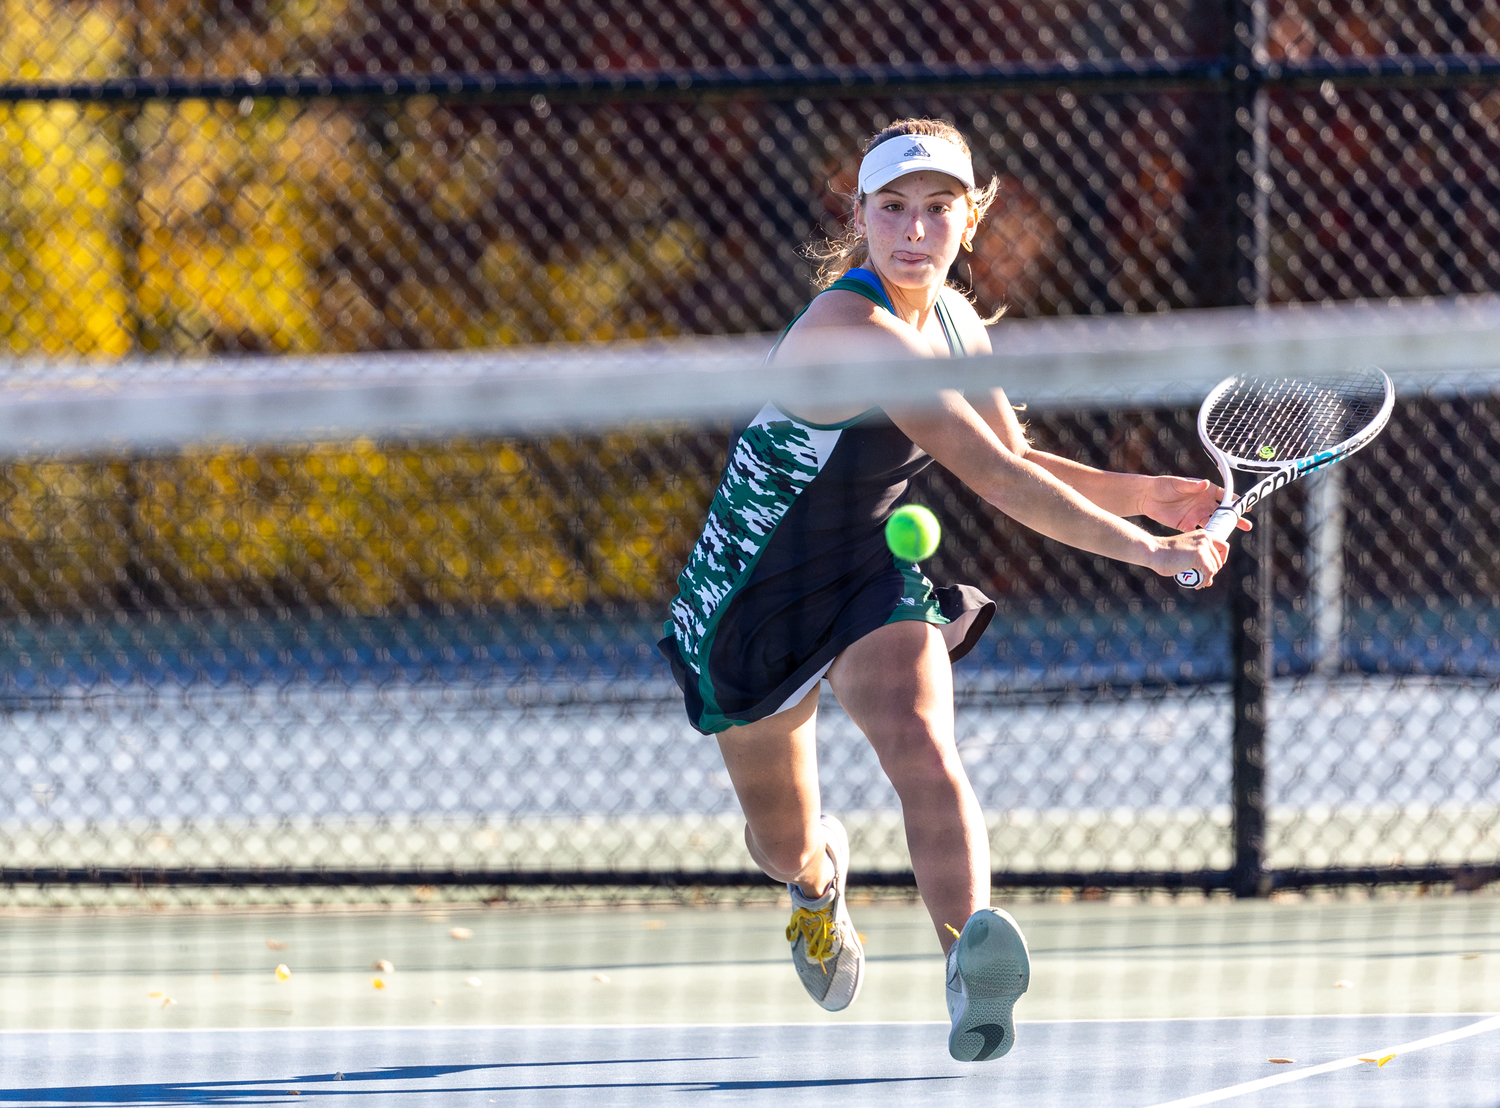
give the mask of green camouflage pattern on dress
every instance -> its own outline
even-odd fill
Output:
[[[701,673],[699,652],[714,623],[716,615],[754,565],[781,520],[796,499],[815,478],[830,454],[841,432],[807,427],[788,418],[773,405],[767,405],[739,438],[711,504],[703,532],[678,579],[678,595],[671,605],[672,618],[664,630],[676,636],[681,657],[696,672]]]

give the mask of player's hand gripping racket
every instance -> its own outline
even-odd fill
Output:
[[[1268,494],[1352,454],[1372,441],[1387,424],[1394,404],[1394,389],[1388,376],[1377,368],[1303,378],[1230,377],[1215,387],[1201,405],[1198,418],[1200,441],[1221,470],[1224,498],[1203,529],[1211,536],[1226,542],[1242,516]],[[1265,476],[1239,497],[1234,496],[1233,471]],[[1198,570],[1188,570],[1176,575],[1178,585],[1196,589],[1202,579]]]

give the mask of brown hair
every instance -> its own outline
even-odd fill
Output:
[[[867,245],[864,238],[851,225],[841,236],[824,242],[807,246],[803,252],[814,264],[814,287],[820,291],[825,289],[850,269],[863,264],[868,258]],[[883,143],[902,136],[923,135],[942,138],[956,145],[966,154],[972,154],[961,132],[946,121],[928,118],[914,118],[895,121],[869,140],[862,151],[863,156]],[[993,178],[984,187],[967,189],[966,198],[981,220],[995,198],[999,187],[998,179]],[[848,198],[854,206],[864,205],[867,197],[857,192]]]

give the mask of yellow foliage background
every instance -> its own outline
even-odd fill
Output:
[[[396,346],[450,349],[544,340],[599,340],[671,333],[674,323],[625,311],[636,290],[689,278],[704,258],[694,227],[666,215],[654,184],[598,158],[583,167],[601,181],[619,178],[616,232],[586,240],[524,241],[508,224],[449,280],[435,251],[451,228],[471,227],[499,195],[514,141],[486,127],[459,128],[449,110],[428,97],[380,107],[250,98],[91,105],[34,102],[0,106],[0,357],[109,364],[128,357],[337,352]],[[696,468],[685,478],[658,458],[679,451],[672,432],[539,442],[353,443],[290,449],[219,449],[125,460],[43,461],[0,467],[0,612],[94,612],[116,606],[156,609],[328,605],[344,613],[375,614],[401,607],[663,602],[711,491]],[[0,0],[0,74],[19,80],[78,80],[117,75],[127,53],[183,29],[192,12],[166,3],[152,16],[127,3]],[[275,42],[237,31],[185,69],[241,73],[266,68]],[[343,2],[273,3],[280,34],[317,35],[346,9]]]
[[[0,609],[10,614],[104,614],[111,610],[324,609],[338,616],[544,606],[664,604],[712,490],[700,466],[678,479],[671,460],[705,448],[705,435],[683,431],[517,441],[462,441],[442,444],[356,442],[291,449],[206,449],[128,460],[44,461],[0,466]],[[718,438],[707,436],[709,450],[722,449]]]

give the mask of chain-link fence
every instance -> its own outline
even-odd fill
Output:
[[[507,342],[776,329],[806,298],[800,245],[840,226],[861,142],[892,118],[926,113],[956,120],[974,143],[978,173],[1001,179],[1001,197],[965,273],[981,302],[1026,316],[1490,291],[1497,283],[1499,5],[1363,4],[1344,14],[1314,3],[1239,4],[1214,2],[1132,5],[749,3],[714,8],[677,0],[649,4],[282,2],[218,4],[165,0],[154,4],[42,3],[19,6],[0,28],[1,349],[17,355],[112,357],[133,353],[332,351],[481,346]]]
[[[862,141],[893,118],[931,114],[956,121],[1002,192],[960,278],[983,304],[1021,317],[1491,292],[1500,278],[1500,4],[943,4],[478,2],[11,3],[0,25],[0,350],[22,359],[452,349],[521,342],[770,331],[784,324],[809,296],[801,245],[840,228]],[[748,864],[713,743],[690,738],[652,641],[723,460],[727,428],[498,441],[367,443],[18,461],[0,470],[0,660],[8,705],[0,829],[6,874],[225,880],[742,879]],[[1188,596],[1144,573],[1074,554],[1014,526],[937,472],[915,494],[941,510],[948,538],[933,575],[982,584],[1002,614],[959,678],[961,748],[991,820],[997,868],[1013,883],[1244,881],[1483,878],[1500,860],[1500,622],[1496,575],[1496,394],[1404,396],[1389,432],[1340,474],[1288,490],[1274,502],[1274,649],[1268,686],[1244,687],[1244,622],[1227,589]],[[1190,410],[1036,412],[1038,445],[1118,468],[1203,472]],[[895,798],[859,738],[831,712],[825,732],[825,803],[849,815],[864,873],[908,880]],[[1239,769],[1254,711],[1263,711],[1265,790]],[[1269,821],[1263,845],[1244,842],[1253,810]]]

